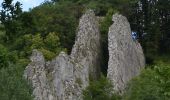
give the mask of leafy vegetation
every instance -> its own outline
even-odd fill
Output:
[[[7,49],[2,45],[0,45],[0,68],[2,68],[8,66],[8,60]]]
[[[0,99],[5,100],[32,100],[32,92],[30,88],[23,78],[23,71],[29,60],[28,59],[33,49],[37,49],[41,51],[44,55],[47,60],[54,58],[61,51],[65,51],[70,53],[75,40],[75,35],[78,24],[79,19],[86,9],[93,9],[98,17],[99,15],[101,19],[100,24],[100,28],[102,39],[102,45],[103,57],[102,61],[103,65],[101,66],[102,72],[105,76],[102,76],[99,80],[91,82],[89,87],[84,91],[84,100],[99,100],[103,99],[108,100],[121,100],[119,99],[128,100],[168,100],[170,97],[169,80],[170,68],[170,64],[169,60],[170,56],[168,56],[170,48],[170,37],[169,33],[170,21],[170,0],[55,0],[47,1],[40,5],[34,8],[27,12],[22,12],[22,7],[20,2],[13,3],[13,0],[3,0],[2,7],[0,14],[0,84]],[[111,18],[113,13],[118,13],[122,14],[127,17],[131,25],[132,31],[137,33],[138,40],[141,43],[144,50],[146,61],[148,65],[142,72],[139,76],[135,78],[130,82],[126,92],[121,98],[118,95],[110,93],[110,88],[112,87],[108,81],[105,77],[107,72],[108,53],[107,46],[108,43],[107,38],[108,27],[112,24]],[[81,84],[79,80],[76,81]]]
[[[129,84],[129,86],[125,95],[124,99],[127,100],[168,100],[170,97],[170,77],[169,79],[170,71],[170,62],[167,63],[167,62],[162,61],[162,59],[158,61],[157,62],[157,63],[153,68],[151,67],[144,70],[142,72],[139,76],[133,79]]]
[[[119,100],[121,99],[120,96],[119,96],[115,94],[111,93],[112,87],[113,87],[107,79],[107,78],[102,75],[100,79],[96,81],[91,81],[90,84],[84,92],[83,95],[84,93],[84,100],[104,100],[102,99],[109,100]]]
[[[24,65],[17,63],[19,64],[11,64],[7,67],[9,68],[1,68],[0,73],[0,99],[3,100],[33,100],[32,93],[32,91],[25,80],[24,80],[23,76],[23,72],[26,65]]]

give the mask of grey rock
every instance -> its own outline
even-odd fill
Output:
[[[24,72],[24,76],[32,86],[33,90],[34,100],[82,100],[82,92],[89,84],[89,79],[93,80],[97,79],[100,75],[101,46],[100,45],[100,35],[98,22],[96,16],[92,10],[88,10],[81,18],[79,23],[78,30],[75,43],[73,47],[70,55],[65,54],[67,53],[62,52],[55,58],[51,61],[45,61],[42,53],[34,49],[32,55],[30,58],[31,62],[26,68]],[[108,45],[109,53],[108,72],[107,76],[114,86],[114,90],[117,92],[122,93],[126,86],[127,82],[135,76],[139,74],[140,70],[144,67],[145,63],[144,55],[142,49],[142,48],[138,42],[132,39],[131,34],[130,26],[126,18],[120,15],[113,15],[113,25],[109,28],[108,39],[109,43]]]
[[[75,71],[75,79],[78,79],[79,81],[78,83],[81,83],[81,85],[78,85],[76,86],[78,90],[81,90],[88,86],[89,82],[89,78],[93,79],[97,79],[98,76],[99,78],[100,70],[100,58],[101,54],[100,39],[99,25],[98,24],[97,19],[93,11],[91,10],[89,10],[81,17],[78,29],[78,31],[75,43],[72,50],[71,55],[71,60],[76,63],[76,66],[74,67]],[[78,93],[77,95],[79,95]]]
[[[56,58],[51,61],[45,61],[43,56],[42,53],[37,51],[38,50],[33,50],[33,53],[31,57],[31,62],[26,68],[24,74],[25,78],[29,81],[33,88],[33,95],[35,96],[34,100],[82,100],[82,92],[89,84],[89,78],[95,79],[99,76],[100,70],[100,49],[101,51],[100,44],[100,36],[98,24],[96,20],[96,16],[92,10],[89,10],[81,17],[78,29],[77,37],[70,56],[62,52]]]
[[[74,81],[73,100],[81,100],[82,98],[82,90],[84,90],[89,84],[89,79],[91,78],[96,80],[100,73],[100,62],[98,62],[100,59],[101,48],[100,45],[100,35],[99,28],[96,16],[92,10],[89,10],[81,17],[78,28],[78,32],[76,36],[76,40],[74,45],[70,56],[70,60],[74,65]]]
[[[46,64],[47,69],[45,70],[49,73],[47,74],[48,76],[48,81],[49,79],[48,83],[50,83],[50,87],[53,94],[55,98],[55,100],[72,100],[74,85],[73,82],[74,84],[73,67],[74,67],[73,63],[71,63],[68,55],[63,52],[61,52],[57,57],[50,62],[47,63],[49,64]]]
[[[45,61],[42,53],[37,51],[38,50],[33,50],[32,56],[30,57],[31,61],[31,62],[26,68],[24,73],[24,77],[32,84],[33,92],[33,94],[35,98],[35,100],[54,100],[54,98],[51,91],[50,90],[50,89],[46,73],[45,68]]]
[[[119,93],[121,94],[126,87],[127,82],[140,73],[140,71],[145,65],[145,61],[144,56],[141,45],[135,40],[132,39],[130,25],[128,21],[125,17],[121,15],[115,14],[112,19],[113,21],[113,23],[109,29],[108,38],[109,59],[108,66],[108,71],[107,76],[109,80],[110,80],[114,87],[114,91]]]

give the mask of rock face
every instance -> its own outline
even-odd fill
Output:
[[[100,35],[98,23],[94,13],[92,12],[94,11],[88,10],[85,15],[83,15],[81,19],[79,24],[78,31],[75,44],[74,45],[71,54],[71,60],[72,58],[73,62],[78,63],[83,67],[81,68],[78,66],[77,65],[75,69],[78,69],[78,72],[79,74],[86,73],[89,69],[90,73],[85,76],[82,76],[86,79],[81,80],[88,83],[89,77],[90,74],[91,79],[95,79],[99,76],[100,68],[100,61],[99,63],[101,50],[100,43]],[[77,77],[81,78],[81,75],[77,75]],[[85,72],[83,72],[80,71],[84,71]],[[84,85],[86,86],[85,83]]]
[[[95,79],[97,78],[99,73],[100,73],[100,52],[101,48],[100,47],[100,36],[98,24],[96,20],[96,17],[93,11],[89,10],[81,17],[78,29],[77,37],[70,56],[62,52],[56,58],[51,61],[46,62],[41,52],[34,50],[32,55],[31,58],[31,62],[26,68],[24,73],[24,77],[29,81],[33,88],[33,95],[35,96],[34,100],[82,100],[82,90],[86,88],[89,84],[89,79]]]
[[[70,57],[72,62],[76,63],[74,67],[74,71],[75,81],[76,82],[75,87],[76,90],[74,91],[80,91],[76,93],[75,93],[78,98],[81,94],[83,88],[84,90],[89,84],[89,79],[95,79],[99,76],[100,72],[100,58],[101,54],[100,37],[99,27],[98,24],[97,19],[93,11],[92,10],[88,10],[81,18],[79,24],[78,31],[75,43],[72,50]],[[81,98],[77,99],[80,100],[80,99]],[[76,100],[75,98],[74,100]]]
[[[122,93],[125,88],[128,81],[140,73],[140,70],[145,66],[145,62],[144,55],[142,49],[142,48],[139,43],[135,40],[132,39],[130,25],[128,21],[125,17],[121,15],[115,14],[112,19],[113,21],[113,23],[109,29],[108,38],[109,45],[108,43],[109,54],[108,71],[107,76],[110,80],[112,83],[114,87],[114,91],[119,92],[117,93]]]
[[[33,95],[35,96],[35,100],[53,100],[54,98],[51,91],[50,90],[50,89],[46,73],[45,68],[45,61],[43,56],[42,53],[37,51],[38,50],[33,50],[32,56],[30,57],[31,63],[27,66],[25,71],[24,73],[24,77],[32,84],[33,90]]]
[[[29,81],[33,88],[34,100],[82,100],[82,90],[86,88],[89,84],[89,80],[91,79],[93,80],[98,78],[100,73],[100,60],[101,55],[100,36],[99,28],[98,24],[97,19],[93,11],[89,10],[81,17],[79,24],[76,40],[70,55],[65,54],[67,53],[62,52],[55,58],[51,61],[45,61],[43,54],[37,50],[33,50],[32,56],[30,58],[31,62],[26,68],[24,73],[24,77]],[[107,76],[112,83],[116,92],[122,93],[125,88],[128,81],[135,76],[139,74],[139,71],[145,66],[145,61],[141,45],[137,41],[132,39],[131,33],[130,26],[126,18],[120,15],[113,15],[113,25],[109,28],[108,39],[109,43],[108,45],[109,53],[108,72]]]

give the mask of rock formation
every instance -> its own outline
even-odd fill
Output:
[[[93,11],[89,10],[81,17],[79,24],[76,40],[70,55],[65,54],[67,53],[62,52],[55,58],[51,61],[45,61],[43,54],[37,50],[33,50],[32,56],[30,57],[31,61],[29,65],[25,68],[24,76],[30,83],[32,85],[34,98],[36,100],[82,100],[82,90],[86,88],[89,84],[89,80],[91,79],[93,80],[98,78],[100,73],[100,60],[101,55],[100,36],[99,28],[97,19]],[[140,70],[144,67],[145,63],[142,47],[140,45],[137,41],[132,39],[131,33],[130,26],[126,18],[120,15],[116,14],[117,15],[113,15],[113,25],[109,28],[108,39],[109,44],[108,45],[109,53],[108,72],[107,76],[109,80],[110,80],[114,87],[113,90],[119,93],[122,93],[126,86],[127,82],[135,76],[139,74]]]
[[[24,77],[27,78],[28,81],[32,84],[33,90],[33,95],[35,96],[35,100],[53,100],[53,96],[50,90],[50,89],[47,78],[45,68],[45,60],[41,52],[39,52],[35,50],[34,49],[31,58],[30,56],[31,63],[27,66],[25,71],[24,73]]]
[[[145,62],[144,55],[142,49],[142,48],[139,43],[135,40],[132,39],[130,25],[128,21],[125,17],[121,15],[115,14],[112,19],[113,23],[109,29],[108,38],[109,59],[108,66],[108,71],[107,76],[110,80],[112,83],[114,87],[114,91],[119,92],[117,93],[122,93],[125,88],[128,81],[140,73],[140,70],[145,66]]]
[[[89,84],[89,79],[95,79],[99,76],[100,72],[100,57],[101,53],[100,40],[100,35],[99,28],[96,16],[92,10],[88,10],[82,17],[80,20],[79,24],[78,31],[75,43],[72,50],[70,57],[72,62],[76,63],[74,67],[74,74],[76,83],[75,86],[76,90],[74,91],[80,91],[75,93],[78,97],[81,93],[83,88],[84,90]],[[80,100],[79,98],[78,100]],[[80,84],[77,84],[78,83]]]
[[[70,56],[62,52],[56,58],[51,61],[46,62],[41,52],[34,50],[32,55],[31,58],[31,62],[26,68],[24,73],[24,77],[29,81],[33,88],[33,95],[35,96],[34,100],[82,100],[82,90],[86,88],[87,87],[89,83],[89,79],[95,79],[97,78],[99,73],[100,73],[100,49],[101,51],[100,44],[100,36],[98,24],[96,17],[93,11],[89,10],[81,17],[78,29],[75,45],[74,45]]]

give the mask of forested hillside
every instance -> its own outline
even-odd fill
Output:
[[[96,15],[100,20],[100,26],[102,50],[102,60],[101,58],[102,66],[101,65],[102,73],[102,77],[98,80],[90,82],[90,86],[84,91],[84,100],[156,100],[169,100],[170,96],[170,0],[53,0],[49,1],[45,0],[42,4],[26,12],[22,10],[22,4],[19,2],[13,3],[13,0],[3,0],[2,6],[2,10],[0,12],[0,100],[33,100],[32,91],[31,87],[26,81],[23,77],[24,70],[29,62],[29,58],[34,48],[42,52],[46,60],[50,60],[58,55],[62,51],[66,51],[69,55],[74,44],[79,20],[83,13],[88,9],[93,9]],[[126,16],[130,23],[132,31],[137,34],[137,39],[141,44],[144,51],[146,62],[146,66],[138,77],[136,77],[130,81],[128,86],[124,94],[120,95],[116,94],[111,95],[108,91],[111,87],[109,81],[105,78],[107,71],[108,61],[109,57],[108,52],[108,31],[109,27],[112,23],[112,14],[118,13]]]

